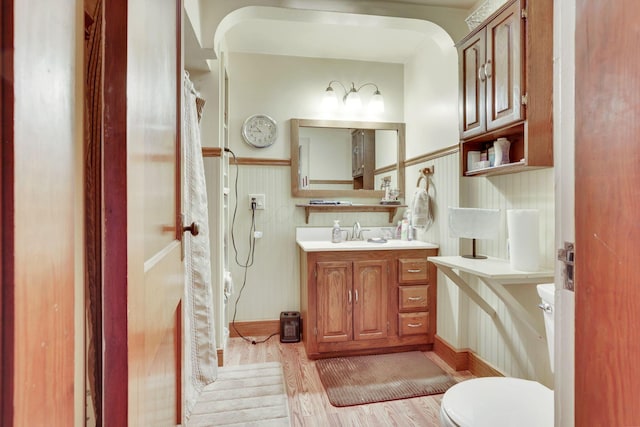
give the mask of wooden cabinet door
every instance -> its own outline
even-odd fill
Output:
[[[387,337],[388,322],[387,315],[388,287],[388,269],[386,260],[372,260],[368,261],[354,261],[354,298],[353,302],[354,332],[354,340],[362,340],[383,338]]]
[[[522,48],[520,2],[515,2],[489,23],[486,29],[487,59],[483,68],[486,79],[486,95],[487,99],[486,124],[487,130],[492,130],[523,119],[523,110],[521,106],[521,97],[524,92],[522,86],[523,81],[522,70]]]
[[[463,139],[481,134],[486,128],[485,110],[486,98],[483,69],[485,62],[486,51],[485,32],[482,30],[459,47],[459,75],[460,83],[459,98],[460,118],[460,134]]]
[[[352,340],[353,333],[352,312],[353,293],[352,286],[352,263],[348,261],[337,261],[333,262],[317,262],[317,285],[316,289],[317,305],[317,342],[342,342]]]
[[[364,138],[363,131],[357,130],[352,133],[352,175],[354,178],[362,175],[364,168]]]

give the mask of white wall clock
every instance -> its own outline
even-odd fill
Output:
[[[243,124],[242,129],[242,136],[245,142],[254,147],[259,148],[264,148],[270,146],[275,142],[277,135],[277,125],[275,120],[268,116],[263,114],[256,114],[247,118]]]

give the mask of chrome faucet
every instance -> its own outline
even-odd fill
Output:
[[[353,224],[351,236],[351,240],[362,240],[362,234],[361,227],[358,221],[357,221]]]
[[[351,235],[349,239],[353,241],[358,240],[364,240],[363,232],[365,231],[369,231],[369,229],[363,229],[358,221],[356,221],[353,225]]]

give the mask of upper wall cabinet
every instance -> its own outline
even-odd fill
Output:
[[[461,152],[461,170],[465,176],[510,173],[537,167],[548,167],[553,165],[552,138],[552,103],[553,87],[552,64],[553,29],[552,0],[510,0],[458,44],[460,87],[459,96]],[[490,151],[495,140],[501,136],[510,140],[509,159],[498,166],[490,165],[478,166],[476,152],[487,153],[487,160],[492,159]]]

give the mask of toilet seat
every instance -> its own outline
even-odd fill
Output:
[[[452,387],[444,394],[441,405],[441,419],[445,426],[449,425],[463,427],[497,427],[501,426],[536,427],[552,427],[554,423],[554,412],[553,391],[537,382],[522,379],[501,377],[486,377],[467,380],[459,383]]]

